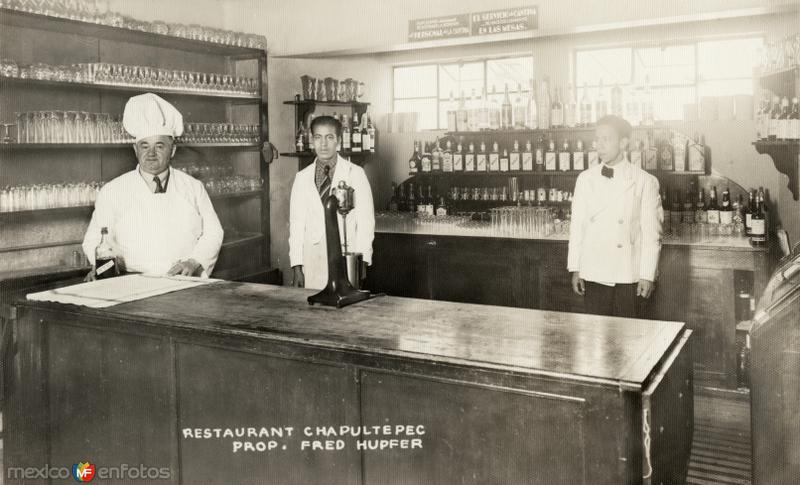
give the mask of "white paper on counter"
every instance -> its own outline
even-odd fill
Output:
[[[122,303],[129,302],[220,281],[216,279],[203,279],[195,277],[155,275],[151,274],[132,274],[117,277],[94,281],[26,295],[27,300],[38,301],[45,301],[85,306],[91,308],[106,308]]]

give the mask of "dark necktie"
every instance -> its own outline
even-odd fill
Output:
[[[331,185],[330,170],[330,166],[325,165],[323,171],[324,169],[324,178],[319,188],[319,193],[321,198],[324,199],[328,194]]]
[[[161,180],[158,176],[154,176],[153,179],[156,185],[155,193],[165,193],[165,189],[163,185],[162,184]]]
[[[614,174],[614,169],[603,165],[601,169],[601,174],[605,177],[609,178],[613,178]]]

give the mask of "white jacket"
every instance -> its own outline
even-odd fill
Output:
[[[291,266],[303,265],[307,288],[323,288],[327,282],[327,252],[325,234],[325,218],[322,202],[315,183],[315,162],[297,173],[291,190],[290,207],[289,254]],[[365,262],[371,265],[375,223],[373,202],[371,190],[366,174],[362,168],[337,155],[337,161],[332,180],[331,188],[336,187],[341,180],[354,188],[354,209],[346,216],[348,251],[362,253]],[[344,243],[343,217],[338,215],[340,238]]]
[[[578,176],[573,197],[567,267],[570,272],[578,271],[582,279],[602,283],[634,283],[641,279],[655,281],[661,244],[661,225],[663,218],[658,180],[654,176],[624,160],[614,167],[615,173],[613,178],[604,177],[601,173],[602,164],[590,168]]]

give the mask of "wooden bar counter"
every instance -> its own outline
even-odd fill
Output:
[[[692,436],[692,374],[689,344],[691,332],[682,323],[638,320],[383,296],[341,309],[307,305],[308,290],[245,283],[220,282],[99,310],[69,305],[25,301],[22,295],[43,287],[20,289],[6,300],[5,375],[5,467],[62,467],[86,460],[101,466],[140,465],[168,470],[169,479],[149,483],[224,484],[559,484],[684,483]],[[8,483],[47,483],[33,478]],[[362,432],[354,438],[346,429]]]

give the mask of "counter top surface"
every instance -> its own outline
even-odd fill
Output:
[[[543,374],[578,380],[600,380],[608,383],[640,388],[653,368],[672,345],[684,327],[683,323],[641,320],[382,296],[340,309],[308,304],[306,299],[314,291],[277,286],[227,282],[220,282],[98,310],[68,305],[23,301],[21,306],[50,308],[72,313],[132,320],[143,325],[166,326],[194,331],[273,340],[369,355],[380,354],[435,363],[509,371],[525,374]]]

